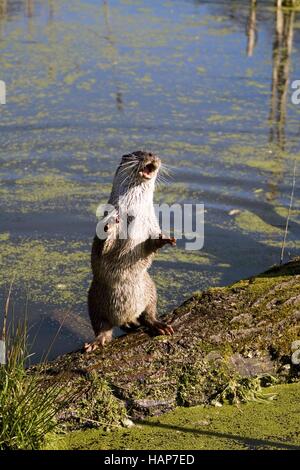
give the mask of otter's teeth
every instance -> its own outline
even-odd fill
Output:
[[[145,168],[143,171],[142,169],[139,173],[139,175],[143,178],[147,179],[151,179],[151,177],[152,177],[150,172],[145,171]]]

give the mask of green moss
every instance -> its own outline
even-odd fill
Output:
[[[0,186],[0,194],[3,205],[6,211],[22,212],[22,213],[42,211],[56,211],[66,208],[66,203],[68,206],[68,211],[77,204],[81,204],[82,198],[84,198],[86,206],[84,210],[91,204],[91,198],[93,201],[93,208],[99,204],[101,198],[107,199],[111,184],[102,184],[100,187],[95,184],[84,185],[74,181],[69,177],[58,174],[49,173],[46,175],[37,175],[16,179],[13,190],[7,189],[4,185]]]
[[[265,234],[281,234],[282,230],[269,224],[264,221],[257,215],[249,211],[244,211],[236,216],[235,221],[238,226],[243,230],[247,232],[255,232]]]
[[[299,153],[292,153],[282,150],[277,146],[273,144],[267,144],[269,145],[255,143],[255,145],[248,141],[245,136],[235,135],[237,136],[230,135],[232,136],[228,136],[229,141],[234,138],[238,142],[231,145],[228,145],[222,153],[222,160],[234,165],[238,161],[244,165],[266,172],[273,174],[276,179],[285,169],[285,165],[287,164],[291,165],[291,161],[299,161],[300,157]],[[218,143],[216,136],[212,135],[212,139],[216,139],[216,143]],[[240,143],[242,140],[243,144]]]
[[[274,384],[276,382],[276,378],[267,374],[255,377],[241,377],[237,375],[231,377],[227,383],[220,392],[218,392],[212,402],[215,406],[223,403],[236,404],[245,403],[255,401],[260,401],[262,402],[275,399],[277,394],[271,393],[265,393],[262,388],[262,383]]]
[[[205,67],[198,66],[196,69],[197,73],[202,75],[203,74],[207,73],[206,72],[206,71]]]
[[[260,89],[266,89],[266,84],[263,84],[253,80],[248,80],[246,83],[246,85],[250,87],[254,87]]]
[[[80,400],[76,402],[76,405],[73,409],[72,405],[67,412],[70,413],[70,418],[69,423],[78,421],[80,427],[103,427],[107,429],[114,427],[119,427],[127,417],[127,413],[123,402],[117,399],[113,394],[109,385],[106,380],[105,380],[92,371],[87,380],[80,380],[77,386],[82,396]]]
[[[48,448],[63,449],[151,449],[163,450],[208,449],[287,449],[300,448],[300,437],[298,431],[300,424],[300,404],[299,400],[300,384],[285,385],[272,387],[268,391],[277,394],[277,401],[269,403],[265,401],[263,403],[253,402],[238,406],[226,405],[219,407],[206,407],[200,406],[188,408],[178,408],[174,411],[161,417],[148,419],[130,429],[122,429],[108,433],[102,430],[76,431],[65,436],[52,436],[49,441]]]
[[[203,365],[199,364],[190,364],[183,366],[179,374],[178,380],[177,391],[177,404],[181,406],[191,406],[198,403],[203,399],[203,385],[205,381],[203,374]]]
[[[10,234],[8,232],[0,234],[0,241],[5,241],[9,240]]]
[[[166,261],[172,263],[187,263],[193,265],[211,265],[211,256],[205,254],[205,253],[197,251],[194,252],[192,251],[181,250],[177,248],[176,250],[168,250],[160,251],[157,257],[157,261]]]
[[[289,212],[289,207],[279,206],[274,208],[275,212],[280,216],[284,218],[286,218],[287,217]],[[298,209],[292,209],[290,212],[290,216],[293,221],[296,217],[297,218],[299,219],[300,215],[300,210]]]
[[[64,241],[46,240],[30,240],[18,238],[14,240],[5,235],[1,242],[0,265],[0,286],[6,286],[14,277],[14,285],[27,289],[31,300],[61,304],[69,303],[73,305],[81,301],[86,298],[86,290],[90,273],[89,260],[89,247],[79,242],[70,242],[66,245]]]
[[[177,204],[185,200],[186,200],[187,196],[189,192],[188,185],[181,183],[177,183],[170,186],[158,186],[155,197],[156,202],[159,204],[165,203],[166,204]]]
[[[210,267],[207,262],[207,258],[200,255],[199,256],[191,254],[191,257],[186,251],[185,261],[181,260],[181,269],[178,269],[178,264],[171,262],[176,250],[166,251],[162,258],[155,261],[151,269],[153,278],[156,284],[158,292],[158,306],[160,312],[165,312],[175,307],[192,292],[205,287],[216,284],[220,282],[221,272]],[[166,282],[166,270],[167,269],[169,278],[172,279],[172,284]],[[189,285],[189,289],[182,292],[183,286]],[[202,268],[195,269],[195,265]],[[166,266],[163,265],[166,261]]]
[[[207,118],[207,122],[210,124],[214,124],[228,122],[235,120],[235,116],[233,114],[232,116],[217,114],[213,114]]]

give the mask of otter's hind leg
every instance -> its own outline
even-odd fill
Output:
[[[147,306],[144,311],[138,319],[141,324],[148,327],[153,334],[158,335],[173,335],[174,331],[171,325],[168,324],[157,319],[157,297],[156,288],[154,283],[149,274],[147,272],[146,284],[146,288],[148,292],[149,296],[149,302]]]
[[[164,322],[158,320],[156,314],[156,307],[154,310],[152,305],[148,305],[145,310],[139,318],[140,323],[145,326],[147,326],[150,330],[152,334],[157,335],[172,335],[174,332],[172,326]]]
[[[96,337],[95,340],[90,343],[86,343],[83,348],[84,352],[89,352],[93,351],[98,348],[111,341],[112,337],[113,326],[112,326],[107,318],[104,314],[105,305],[101,304],[101,298],[104,298],[101,294],[101,285],[93,281],[89,290],[88,297],[88,304],[89,314],[92,326]]]

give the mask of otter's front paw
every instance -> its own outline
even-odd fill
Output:
[[[170,244],[172,246],[176,246],[176,239],[173,237],[167,238],[163,238],[163,236],[164,235],[160,234],[159,239],[157,241],[158,245],[160,248],[168,244]]]

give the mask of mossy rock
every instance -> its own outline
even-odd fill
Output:
[[[299,399],[300,383],[294,383],[274,386],[269,389],[272,393],[276,393],[276,399],[270,403],[264,404],[253,401],[238,407],[225,404],[223,407],[204,406],[188,407],[178,407],[174,410],[158,417],[151,417],[137,423],[129,429],[120,428],[110,432],[104,432],[100,429],[81,430],[65,434],[48,436],[46,446],[47,450],[154,450],[218,450],[300,450],[300,403]]]
[[[61,420],[67,422],[70,428],[78,427],[98,421],[93,409],[101,410],[102,402],[110,412],[110,424],[122,421],[126,414],[134,418],[143,418],[150,415],[158,415],[179,405],[187,406],[210,403],[220,397],[235,401],[247,401],[247,396],[256,398],[258,389],[257,377],[273,382],[270,378],[275,377],[278,382],[288,382],[296,380],[300,375],[299,365],[292,363],[292,343],[300,337],[300,258],[281,266],[274,267],[264,273],[223,288],[214,288],[196,294],[166,317],[172,322],[175,332],[173,336],[150,337],[146,331],[139,330],[116,339],[104,348],[89,354],[76,352],[63,356],[52,362],[32,369],[33,373],[38,372],[44,374],[46,384],[56,381],[74,390],[74,398],[61,416]],[[93,387],[93,406],[83,409],[83,403],[87,403],[91,394],[86,391]],[[98,399],[95,386],[98,382],[101,386]]]

